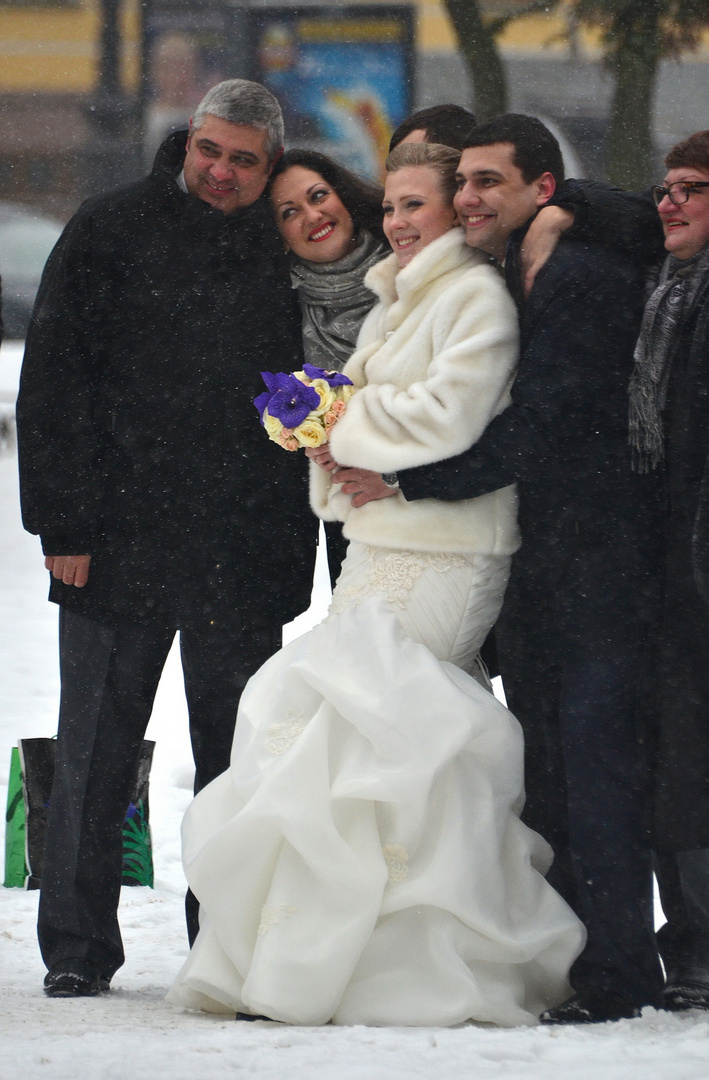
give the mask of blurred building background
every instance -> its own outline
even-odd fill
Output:
[[[237,11],[224,0],[0,0],[0,107],[2,118],[0,146],[0,200],[20,201],[64,221],[84,197],[144,172],[162,132],[172,126],[181,126],[205,89],[220,78],[249,74]],[[569,31],[563,11],[529,15],[511,23],[499,41],[509,74],[512,108],[551,119],[572,144],[587,176],[603,177],[603,144],[613,86],[591,34]],[[415,108],[449,100],[474,108],[472,87],[443,0],[415,0],[412,102]],[[665,149],[687,134],[709,126],[709,36],[699,51],[662,64],[657,91],[654,129],[659,173]],[[241,9],[307,6],[286,0],[279,4],[240,0]],[[232,35],[225,62],[223,35]],[[378,0],[365,0],[369,7],[378,7]],[[318,0],[306,0],[308,6],[318,7]]]

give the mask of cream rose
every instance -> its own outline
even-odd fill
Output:
[[[325,379],[318,378],[313,380],[311,384],[312,388],[317,392],[320,398],[320,404],[311,411],[313,415],[320,416],[329,411],[335,399],[335,394],[330,386]]]
[[[316,447],[320,446],[327,441],[327,435],[321,424],[317,421],[307,419],[293,430],[293,434],[300,446],[307,447]]]
[[[280,441],[279,437],[283,429],[282,423],[274,417],[271,417],[266,409],[263,414],[263,421],[264,427],[269,437],[274,441]]]

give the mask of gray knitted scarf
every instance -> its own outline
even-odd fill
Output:
[[[682,262],[669,254],[649,284],[651,292],[647,302],[634,355],[635,364],[629,386],[629,440],[633,453],[633,468],[641,474],[655,469],[664,458],[663,414],[666,403],[672,363],[680,339],[681,329],[690,313],[703,279],[709,272],[709,246],[691,259]]]
[[[357,243],[353,250],[336,262],[319,264],[296,259],[291,266],[292,287],[297,290],[303,321],[303,344],[306,362],[328,370],[341,370],[354,349],[361,324],[377,300],[374,294],[364,286],[364,278],[369,268],[389,254],[389,247],[364,228],[357,237]]]

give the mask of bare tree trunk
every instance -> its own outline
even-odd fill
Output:
[[[661,50],[659,17],[661,0],[643,0],[643,4],[634,4],[616,17],[613,31],[615,42],[612,58],[612,68],[615,78],[615,90],[611,116],[608,148],[610,181],[622,187],[637,190],[647,187],[653,180],[653,146],[652,125],[656,79]]]
[[[445,0],[448,11],[459,41],[459,46],[468,67],[474,87],[475,112],[478,119],[483,120],[506,111],[508,99],[507,79],[503,63],[495,43],[494,36],[483,20],[477,0]]]

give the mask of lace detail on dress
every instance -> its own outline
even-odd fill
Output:
[[[465,556],[452,554],[403,551],[394,550],[386,552],[379,548],[368,547],[369,570],[365,582],[355,586],[335,588],[328,615],[339,614],[368,597],[383,593],[389,603],[396,607],[404,608],[416,583],[423,572],[429,568],[442,573],[452,568],[464,566],[470,561]]]
[[[389,882],[398,883],[404,880],[409,871],[408,862],[408,854],[402,845],[387,845],[382,848],[383,855],[387,865]]]
[[[261,912],[261,917],[257,932],[259,936],[265,935],[272,927],[276,925],[284,919],[296,913],[298,909],[285,905],[278,905],[272,906],[264,905]]]
[[[272,723],[267,730],[267,737],[265,741],[265,746],[268,752],[275,756],[283,754],[295,741],[308,724],[302,711],[297,714],[289,711],[286,721]]]

